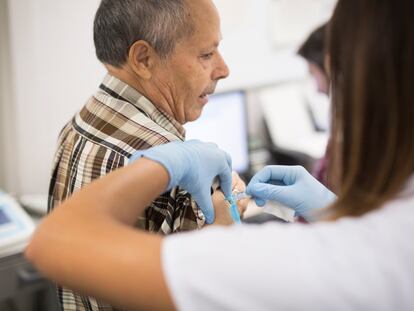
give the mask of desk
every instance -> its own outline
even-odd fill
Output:
[[[0,259],[0,311],[55,311],[59,310],[57,299],[55,286],[41,276],[24,257],[21,253]]]

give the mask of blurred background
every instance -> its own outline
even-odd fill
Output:
[[[298,53],[298,49],[313,31],[330,19],[336,0],[214,0],[221,14],[223,39],[220,49],[231,71],[230,77],[219,83],[216,95],[212,97],[199,120],[185,125],[188,137],[216,142],[232,155],[235,168],[247,181],[254,172],[267,164],[301,164],[312,172],[324,155],[329,134],[329,99],[320,88],[317,74],[311,75],[312,67]],[[37,223],[46,212],[46,202],[52,162],[58,135],[63,126],[96,90],[105,74],[104,68],[95,57],[92,32],[94,15],[100,0],[0,0],[0,200],[2,191],[14,197]],[[43,280],[20,255],[5,257],[2,251],[6,244],[0,240],[0,310],[54,310],[56,306],[53,286]]]
[[[0,177],[0,188],[19,195],[38,195],[47,193],[51,165],[58,135],[64,125],[96,89],[106,72],[95,56],[92,35],[93,18],[100,0],[74,0],[70,1],[52,0],[0,0]],[[324,138],[320,138],[320,132],[313,133],[311,119],[303,112],[304,102],[312,96],[309,91],[309,76],[307,64],[296,52],[311,31],[329,19],[335,4],[333,0],[214,0],[221,14],[223,39],[220,49],[231,71],[230,77],[219,83],[218,92],[243,91],[243,98],[235,99],[246,103],[233,105],[235,110],[231,123],[217,123],[214,119],[211,124],[228,133],[236,129],[240,137],[235,150],[241,150],[247,145],[249,155],[237,155],[231,146],[232,157],[243,157],[249,160],[248,168],[265,161],[272,161],[266,151],[271,152],[276,148],[297,151],[301,161],[309,161],[305,157],[317,158],[324,153]],[[267,140],[266,131],[270,133],[271,145]],[[241,169],[247,169],[246,164],[240,163]],[[314,99],[318,100],[318,93],[314,92]],[[189,137],[195,136],[189,131]],[[226,116],[221,121],[228,121]],[[278,161],[283,161],[283,154]]]

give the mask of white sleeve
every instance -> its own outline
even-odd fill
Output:
[[[403,310],[413,306],[414,272],[412,260],[402,261],[391,238],[389,242],[383,240],[381,236],[390,237],[384,228],[348,219],[335,224],[328,223],[309,226],[297,224],[293,225],[273,224],[258,226],[234,226],[230,228],[213,227],[200,232],[180,234],[166,238],[163,244],[163,268],[167,283],[176,305],[179,310],[336,310]],[[406,245],[410,250],[410,255],[413,260],[413,247]]]

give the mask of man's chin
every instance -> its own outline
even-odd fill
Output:
[[[200,117],[202,113],[203,108],[198,109],[200,110],[194,111],[193,111],[187,114],[186,117],[185,123],[189,122],[193,122],[200,118]]]

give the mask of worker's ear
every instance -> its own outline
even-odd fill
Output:
[[[151,78],[153,69],[158,55],[148,42],[141,40],[134,42],[129,51],[128,59],[130,66],[135,73],[140,77],[147,80]]]

